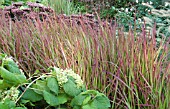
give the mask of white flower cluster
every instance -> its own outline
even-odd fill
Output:
[[[6,56],[3,60],[7,61],[8,62],[13,61],[14,62],[13,58],[14,59],[12,56],[8,57]],[[17,61],[15,61],[15,62],[17,66],[19,62]]]
[[[75,82],[77,86],[77,88],[79,88],[83,86],[83,80],[82,82],[81,78],[78,74],[74,73],[75,72],[71,69],[67,69],[64,71],[68,74],[66,75],[73,77],[75,80]]]
[[[68,81],[67,75],[66,72],[65,73],[63,69],[61,69],[54,67],[54,68],[58,82],[59,86],[62,87],[62,85]]]
[[[13,61],[13,57],[6,57],[5,60],[9,61]]]
[[[54,70],[56,73],[57,78],[59,86],[62,87],[62,85],[68,81],[68,76],[73,77],[75,80],[75,82],[77,86],[77,88],[79,88],[83,86],[83,81],[82,81],[80,76],[78,74],[74,73],[75,72],[71,69],[67,69],[65,70],[58,68],[54,67]]]
[[[0,101],[3,102],[8,98],[13,101],[16,101],[19,95],[19,92],[16,87],[11,87],[10,90],[6,90],[4,91],[0,90]]]

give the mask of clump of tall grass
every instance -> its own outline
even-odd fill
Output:
[[[11,22],[0,22],[0,52],[6,53],[14,57],[20,64],[19,66],[23,69],[27,76],[30,76],[34,74],[39,70],[39,74],[46,73],[46,69],[50,66],[57,66],[60,68],[72,68],[76,72],[81,75],[82,79],[86,82],[88,88],[96,89],[104,92],[111,100],[113,109],[118,108],[130,108],[135,109],[144,108],[153,109],[157,108],[164,109],[170,107],[170,60],[168,60],[169,46],[169,42],[163,42],[156,46],[156,39],[155,41],[156,30],[154,26],[152,32],[146,34],[146,32],[143,27],[141,34],[134,35],[132,30],[129,30],[128,34],[124,34],[123,28],[118,28],[116,24],[114,25],[105,24],[104,27],[101,21],[97,30],[92,28],[90,25],[86,24],[86,21],[80,18],[78,24],[73,20],[69,23],[61,18],[57,20],[46,21],[40,22],[42,21],[33,22],[30,20]],[[1,17],[2,21],[6,20]],[[149,35],[150,39],[147,39]]]
[[[68,15],[78,13],[76,8],[75,8],[73,3],[69,0],[45,0],[47,1],[49,6],[53,8],[57,15],[58,14],[67,14]]]

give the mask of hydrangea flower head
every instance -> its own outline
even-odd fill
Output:
[[[59,86],[62,87],[64,83],[66,83],[67,82],[69,77],[71,77],[75,79],[75,82],[77,86],[77,88],[83,87],[83,81],[82,81],[80,76],[73,71],[72,69],[68,69],[64,70],[56,67],[54,67],[54,71],[56,75],[58,82]]]
[[[10,90],[3,90],[5,91],[0,90],[0,96],[1,94],[0,99],[0,101],[4,102],[6,99],[9,99],[13,101],[16,101],[19,95],[19,92],[16,87],[11,87]]]

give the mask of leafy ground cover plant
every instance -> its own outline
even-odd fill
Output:
[[[10,58],[6,58],[6,55],[1,54],[0,56],[0,60],[2,61],[0,68],[0,76],[1,74],[0,87],[1,89],[10,88],[8,87],[16,86],[22,83],[26,82],[26,78],[23,72],[18,68],[17,64],[15,64],[13,60]]]
[[[42,76],[34,78],[33,82],[29,79],[26,86],[21,84],[26,83],[26,78],[24,78],[22,73],[22,78],[20,77],[21,73],[18,71],[20,71],[17,65],[11,58],[7,58],[4,54],[0,54],[1,59],[2,63],[1,65],[0,76],[3,79],[0,86],[0,104],[1,108],[6,109],[18,109],[37,108],[35,107],[42,108],[46,108],[51,109],[51,107],[66,109],[90,109],[108,109],[110,106],[110,101],[105,95],[94,90],[86,90],[80,76],[70,69],[63,70],[55,67],[50,68],[50,73],[42,75]],[[20,74],[14,77],[12,74],[14,73],[18,73]],[[5,67],[6,68],[10,68],[7,73],[7,69],[5,71]],[[16,105],[23,106],[21,107],[16,107]],[[7,67],[3,66],[6,65]]]
[[[80,17],[79,19],[74,20],[70,20],[60,17],[58,20],[56,19],[46,22],[47,21],[42,22],[38,20],[34,22],[28,20],[22,23],[18,21],[9,23],[7,22],[0,22],[0,48],[1,52],[6,53],[18,60],[20,66],[28,78],[37,73],[40,75],[47,72],[48,66],[56,66],[63,69],[67,68],[71,68],[78,73],[86,84],[87,89],[95,89],[100,91],[107,95],[112,103],[112,108],[154,108],[168,108],[170,99],[169,86],[170,59],[168,59],[169,55],[169,41],[162,42],[157,46],[155,37],[156,33],[156,26],[151,33],[146,33],[146,29],[142,28],[141,33],[136,34],[131,30],[125,34],[123,28],[119,28],[116,24],[112,25],[106,22],[99,22],[98,28],[93,28],[90,23]],[[77,106],[77,104],[72,104],[72,106]],[[36,71],[37,68],[40,71]],[[95,92],[93,95],[97,95]]]
[[[102,19],[111,19],[114,21],[116,20],[118,24],[124,26],[125,30],[128,31],[130,26],[128,25],[131,25],[132,26],[134,30],[140,31],[142,26],[143,18],[144,16],[149,18],[153,20],[152,23],[151,27],[152,29],[155,19],[158,24],[158,27],[163,29],[161,31],[162,31],[166,30],[162,28],[163,24],[160,22],[164,22],[165,25],[163,26],[168,26],[165,24],[168,24],[167,20],[164,18],[160,16],[164,14],[162,14],[158,17],[155,17],[154,13],[152,14],[150,7],[146,6],[147,5],[142,5],[142,3],[146,3],[152,5],[152,8],[156,9],[157,11],[161,9],[169,10],[168,9],[168,5],[167,2],[159,0],[137,0],[139,1],[133,0],[128,0],[124,1],[118,0],[110,1],[112,0],[99,1],[101,0],[94,1],[96,0],[91,1],[81,0],[73,0],[73,1],[80,12],[84,13],[86,12],[93,13],[96,11],[97,11]],[[164,32],[165,36],[167,33],[166,31],[166,33]],[[167,6],[163,6],[166,4]],[[158,30],[159,32],[160,30],[160,29]],[[164,13],[165,16],[165,11]],[[151,22],[150,23],[151,25]]]
[[[4,109],[25,109],[21,107],[16,107],[16,105],[15,101],[16,101],[18,97],[20,92],[19,92],[17,88],[18,88],[18,86],[27,82],[26,78],[23,72],[19,69],[17,64],[13,61],[11,57],[8,57],[4,54],[0,54],[0,62],[1,60],[0,67],[0,107]]]

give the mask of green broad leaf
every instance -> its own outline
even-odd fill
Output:
[[[15,109],[28,109],[25,107],[14,107],[16,108],[12,108]]]
[[[29,100],[28,100],[23,99],[19,102],[24,105],[29,104],[31,106],[35,106],[35,104],[32,104],[34,103]]]
[[[108,109],[110,106],[110,102],[108,98],[102,93],[97,92],[99,91],[93,90],[88,90],[86,91],[81,93],[81,95],[86,95],[86,97],[83,102],[83,106],[84,104],[88,104],[87,105],[85,108],[89,106],[93,106],[90,108],[93,108],[95,104],[95,107],[97,107],[97,109]],[[91,99],[91,95],[95,96],[94,100],[92,102],[90,101]],[[92,104],[89,104],[89,100],[90,102]]]
[[[81,109],[81,107],[79,106],[74,106],[73,109]]]
[[[0,4],[3,4],[4,2],[4,0],[0,0]]]
[[[43,91],[43,95],[46,102],[51,106],[55,106],[59,105],[58,98],[54,95],[46,91]]]
[[[96,105],[92,103],[84,105],[83,104],[82,109],[98,109]]]
[[[88,95],[84,95],[80,94],[79,95],[74,97],[71,102],[71,105],[72,107],[77,106],[81,106],[82,105],[84,100],[87,96]]]
[[[39,93],[38,95],[36,92],[35,93],[33,89],[27,89],[23,96],[22,97],[23,99],[32,101],[33,102],[39,101],[43,99],[43,95],[42,97]]]
[[[98,108],[96,109],[109,109],[107,108],[111,107],[109,99],[105,96],[98,96],[93,100],[92,105],[94,105]]]
[[[67,102],[69,98],[67,94],[63,93],[64,94],[59,94],[57,97],[58,101],[58,105],[63,104]]]
[[[56,94],[58,94],[59,90],[59,86],[57,81],[56,78],[52,77],[48,78],[47,79],[47,85],[50,90]]]
[[[0,102],[0,108],[5,109],[9,109],[8,106],[8,105],[3,104],[5,103]]]
[[[12,73],[5,69],[6,68],[0,67],[0,72],[1,76],[3,79],[13,83],[13,85],[17,85],[23,83],[25,83],[27,81],[25,75],[23,74]]]
[[[56,108],[59,109],[69,109],[65,107],[59,107],[61,108]],[[80,108],[79,107],[79,109],[80,109]]]
[[[13,85],[13,83],[6,80],[2,80],[4,81],[0,81],[3,83],[0,83],[0,89],[4,89],[10,87],[14,86]]]
[[[3,84],[3,80],[0,80],[0,85]]]
[[[11,59],[8,59],[4,60],[4,66],[3,67],[7,70],[12,73],[16,73],[21,74],[20,69],[19,69],[17,64]]]
[[[82,87],[82,92],[88,91],[87,90],[85,86],[84,84]]]
[[[0,60],[4,59],[7,55],[5,54],[0,53]]]
[[[81,93],[81,89],[77,88],[76,84],[72,81],[69,79],[68,80],[63,86],[65,93],[67,93],[69,95],[74,97],[75,96]]]
[[[16,107],[16,106],[15,102],[9,99],[6,99],[4,102],[4,104],[8,106],[8,109],[10,109]]]
[[[10,82],[14,85],[19,85],[17,84],[25,83],[27,81],[25,75],[23,74],[12,73],[5,69],[6,68],[0,67],[0,71],[1,77],[5,80],[9,81]]]
[[[91,100],[91,96],[89,94],[84,100],[82,104],[84,105],[89,104],[87,103]]]
[[[50,92],[50,90],[47,86],[47,82],[42,80],[37,80],[35,85],[34,83],[32,87],[35,88],[34,91],[39,94],[43,94],[43,92],[44,90]]]
[[[80,93],[83,95],[89,95],[90,94],[95,95],[99,94],[99,92],[95,90],[85,90],[87,91]]]

